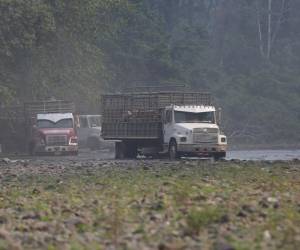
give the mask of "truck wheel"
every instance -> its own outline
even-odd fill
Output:
[[[169,145],[169,159],[172,161],[178,158],[177,145],[177,143],[173,140],[172,139]]]
[[[118,159],[124,159],[125,155],[124,152],[125,154],[124,150],[125,151],[124,143],[122,142],[116,142],[115,145],[115,158]]]
[[[78,153],[78,151],[74,151],[70,153],[70,155],[77,156],[78,156],[79,151]]]
[[[95,150],[99,149],[100,144],[98,139],[96,138],[89,138],[87,142],[87,145],[90,150]]]
[[[29,155],[31,156],[35,156],[36,154],[35,148],[35,144],[32,142],[30,142],[28,146],[29,151]]]
[[[125,151],[125,158],[134,159],[137,157],[137,146],[136,144],[131,142],[126,142],[128,143],[124,143]]]
[[[226,156],[226,152],[218,152],[214,154],[213,157],[215,161],[218,161],[225,158]]]

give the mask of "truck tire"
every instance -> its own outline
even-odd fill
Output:
[[[169,144],[169,158],[172,162],[173,161],[179,158],[179,156],[177,150],[177,144],[175,140],[171,140]]]
[[[125,158],[131,159],[135,159],[137,156],[137,147],[136,143],[132,142],[126,142],[125,144],[124,142],[125,152]]]
[[[35,144],[32,142],[30,142],[28,146],[29,155],[31,156],[35,156],[36,155]]]
[[[218,152],[213,154],[213,159],[216,161],[218,161],[225,158],[226,156],[226,152]]]
[[[122,142],[116,142],[115,145],[115,159],[124,159],[125,157],[125,150],[124,143]]]
[[[69,154],[73,156],[78,156],[79,152],[80,151],[74,151]]]

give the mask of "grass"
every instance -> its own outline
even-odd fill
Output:
[[[178,163],[146,162],[120,163],[113,167],[108,164],[93,166],[89,165],[75,168],[68,166],[62,172],[43,166],[41,172],[35,170],[41,166],[30,166],[27,171],[19,172],[17,167],[0,166],[0,176],[8,175],[0,180],[0,241],[0,249],[79,249],[141,249],[145,248],[154,249],[196,249],[200,247],[213,250],[219,244],[226,244],[236,249],[296,249],[300,242],[300,205],[299,201],[300,187],[300,166],[297,162],[261,163],[221,163],[210,165],[199,162],[182,162]]]
[[[227,222],[228,218],[226,215],[227,213],[218,207],[210,206],[205,206],[207,207],[194,208],[190,210],[186,218],[187,224],[188,229],[194,234],[198,235],[201,229],[203,229],[212,224],[217,223]]]

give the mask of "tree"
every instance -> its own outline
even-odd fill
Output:
[[[288,5],[286,0],[281,0],[277,2],[276,7],[273,0],[269,0],[267,5],[265,8],[263,5],[265,1],[261,2],[260,0],[256,0],[255,4],[256,10],[257,22],[259,42],[259,47],[261,56],[265,59],[270,60],[271,53],[275,42],[276,42],[277,36],[280,29],[285,20]],[[263,30],[263,23],[265,26],[265,33]],[[267,19],[264,23],[262,19]],[[265,35],[266,39],[263,39]],[[266,40],[266,42],[263,41]]]

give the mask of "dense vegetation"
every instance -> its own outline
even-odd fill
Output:
[[[300,52],[300,17],[298,13],[300,9],[300,2],[296,0],[166,0],[15,0],[0,0],[0,104],[52,97],[75,100],[82,111],[97,110],[99,95],[106,91],[113,91],[141,83],[147,84],[186,83],[194,89],[212,91],[224,111],[224,128],[228,135],[241,143],[292,143],[299,142],[300,120],[300,86],[299,82]]]

